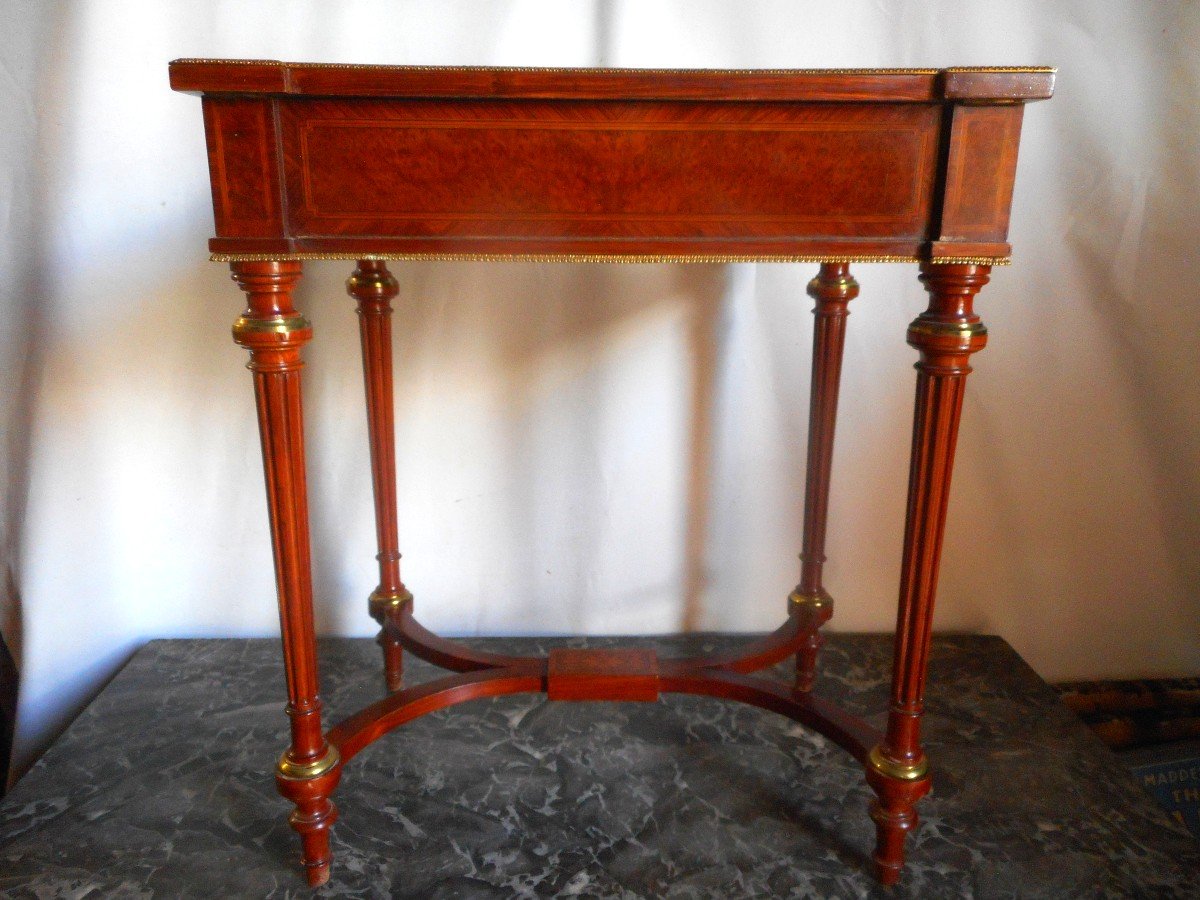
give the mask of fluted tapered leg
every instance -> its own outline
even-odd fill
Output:
[[[287,685],[291,740],[277,766],[276,780],[280,793],[297,805],[289,820],[302,839],[302,859],[310,885],[319,885],[328,880],[330,868],[329,831],[337,812],[329,798],[340,776],[341,764],[336,749],[327,743],[322,730],[314,630],[301,393],[301,348],[312,336],[311,326],[293,307],[292,292],[301,275],[301,264],[293,261],[233,262],[233,278],[247,295],[247,308],[232,328],[235,341],[249,350],[261,437]]]
[[[817,655],[823,642],[819,629],[832,615],[832,601],[822,582],[832,457],[848,302],[859,294],[858,284],[850,274],[848,263],[822,263],[818,274],[808,285],[807,292],[815,299],[815,315],[804,516],[800,581],[789,597],[789,611],[801,619],[803,642],[796,658],[795,691],[810,692],[814,681]]]
[[[401,580],[398,538],[392,362],[391,301],[398,293],[398,285],[383,261],[361,260],[347,282],[348,293],[357,300],[358,308],[368,423],[380,580],[369,599],[369,613],[382,625],[378,640],[383,650],[386,687],[393,692],[402,688],[402,647],[396,634],[388,629],[386,621],[413,597]]]
[[[920,727],[933,611],[956,440],[970,355],[986,345],[986,330],[973,310],[973,298],[989,279],[989,265],[923,263],[920,276],[929,294],[928,309],[908,327],[908,343],[919,351],[914,424],[890,706],[884,741],[871,752],[866,776],[879,797],[870,810],[877,827],[876,868],[880,880],[889,885],[899,880],[903,864],[905,835],[917,825],[916,803],[931,788],[927,762],[920,741]]]

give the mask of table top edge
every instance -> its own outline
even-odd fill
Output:
[[[923,256],[836,254],[668,254],[629,254],[607,253],[578,254],[562,253],[482,253],[456,252],[438,253],[402,252],[280,252],[270,253],[210,252],[209,261],[223,263],[246,262],[354,260],[472,262],[585,263],[642,264],[684,263],[726,264],[731,263],[912,263],[929,262],[934,264],[1006,266],[1012,262],[1010,256]]]
[[[182,58],[169,63],[171,86],[176,91],[203,94],[264,94],[290,96],[375,96],[564,99],[664,99],[726,101],[781,100],[909,101],[974,100],[1029,102],[1051,97],[1058,69],[1050,66],[968,66],[933,68],[744,68],[661,68],[387,65],[339,63],[298,63],[275,60]]]

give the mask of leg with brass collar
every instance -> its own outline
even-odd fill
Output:
[[[402,648],[397,634],[389,630],[386,623],[412,596],[401,580],[398,538],[392,360],[391,301],[398,293],[398,284],[383,261],[361,260],[347,282],[347,292],[357,300],[365,387],[380,578],[379,584],[369,597],[369,614],[382,625],[377,641],[383,649],[386,687],[394,693],[402,688]]]
[[[822,579],[833,445],[848,304],[859,292],[858,284],[849,271],[849,263],[822,263],[818,275],[808,284],[807,291],[814,300],[814,330],[805,498],[800,581],[789,597],[789,613],[801,618],[802,643],[796,658],[795,691],[808,693],[813,687],[817,655],[823,642],[819,629],[832,615],[832,600],[823,586]]]
[[[895,638],[890,710],[884,739],[869,755],[866,777],[878,796],[870,811],[878,829],[875,856],[878,878],[887,885],[898,881],[903,864],[905,835],[917,825],[916,802],[931,789],[927,761],[920,743],[920,728],[933,610],[956,440],[970,356],[986,344],[986,330],[973,309],[974,297],[989,279],[990,265],[922,263],[920,276],[929,294],[928,308],[908,327],[908,343],[919,351],[913,436],[897,627]]]
[[[291,743],[278,763],[276,779],[280,792],[297,806],[289,821],[301,837],[307,878],[314,887],[328,880],[330,866],[329,831],[337,812],[329,798],[340,776],[341,764],[336,748],[328,744],[322,731],[314,630],[301,391],[301,347],[312,338],[311,325],[293,307],[292,292],[302,273],[299,261],[233,262],[233,278],[247,296],[247,308],[233,326],[234,340],[251,352],[248,367],[253,374],[264,464],[287,685]]]

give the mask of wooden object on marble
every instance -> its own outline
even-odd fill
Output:
[[[908,343],[919,351],[915,409],[891,696],[885,738],[873,759],[871,784],[880,797],[870,810],[879,832],[875,860],[881,882],[896,883],[903,865],[903,837],[916,826],[915,802],[930,789],[927,761],[919,739],[934,604],[958,429],[970,356],[986,346],[987,330],[972,307],[975,296],[989,280],[989,266],[922,264],[920,277],[929,294],[929,307],[908,326]]]
[[[563,701],[656,701],[659,697],[659,670],[657,656],[653,650],[633,648],[618,648],[603,650],[560,648],[549,652],[547,659],[547,678],[546,691],[548,699]]]
[[[302,272],[298,261],[251,261],[232,264],[233,277],[248,299],[246,309],[233,326],[234,340],[249,351],[259,420],[284,653],[291,741],[278,766],[277,781],[280,792],[297,805],[289,820],[302,839],[303,861],[310,884],[319,885],[328,879],[330,862],[329,831],[337,812],[329,797],[340,776],[337,754],[322,732],[313,613],[300,370],[303,366],[299,349],[313,337],[310,324],[293,306],[292,294]]]
[[[545,70],[315,65],[259,61],[179,60],[170,65],[172,87],[202,95],[216,233],[209,246],[214,258],[229,261],[250,303],[234,334],[250,351],[258,400],[287,671],[292,741],[278,767],[279,790],[291,800],[311,884],[328,878],[332,791],[346,761],[385,733],[418,716],[468,700],[517,692],[546,692],[556,699],[652,699],[664,691],[735,699],[780,713],[824,735],[860,762],[875,793],[876,873],[885,884],[900,878],[905,837],[917,824],[915,804],[931,784],[919,734],[932,610],[967,359],[986,339],[971,304],[993,265],[1008,261],[1007,232],[1023,104],[1051,96],[1051,69],[768,71]],[[801,579],[782,627],[740,652],[674,660],[636,651],[563,651],[531,658],[483,652],[437,636],[419,624],[399,573],[389,307],[396,286],[381,259],[392,258],[584,261],[813,260],[823,265],[809,292],[817,299]],[[857,292],[850,261],[920,261],[930,306],[908,329],[920,358],[891,703],[884,733],[811,691],[820,626],[830,611],[821,575],[846,304]],[[298,351],[312,333],[290,302],[303,258],[357,259],[348,287],[360,311],[380,574],[370,611],[380,621],[388,695],[321,734],[313,634]],[[400,648],[457,674],[405,689],[401,683]],[[789,687],[751,674],[796,654],[797,682]]]

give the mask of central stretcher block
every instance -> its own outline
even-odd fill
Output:
[[[548,656],[547,673],[547,694],[549,700],[582,701],[656,701],[659,696],[659,673],[657,656],[654,650],[637,648],[593,649],[552,649]]]

